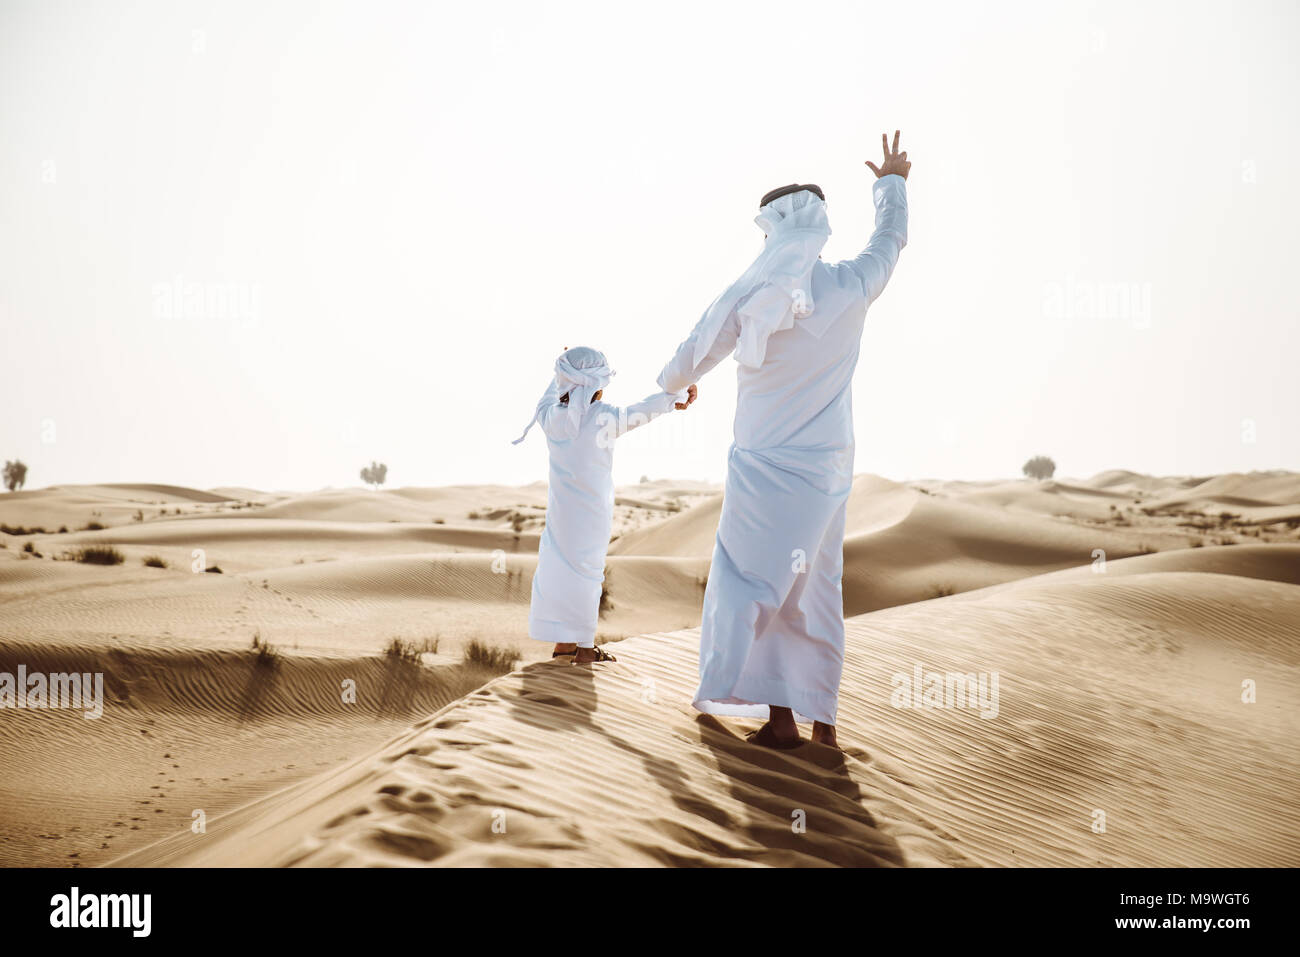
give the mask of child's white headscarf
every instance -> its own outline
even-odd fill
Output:
[[[764,249],[750,267],[715,300],[700,323],[695,355],[696,365],[709,353],[729,314],[737,308],[740,330],[734,355],[738,362],[753,369],[762,365],[768,338],[775,332],[791,328],[796,319],[804,320],[809,331],[818,338],[844,309],[825,302],[815,322],[807,322],[815,308],[811,288],[812,269],[831,233],[823,200],[809,190],[802,190],[779,197],[761,209],[755,221],[766,234]]]
[[[582,419],[595,393],[605,387],[615,372],[608,367],[606,358],[603,353],[589,347],[577,347],[564,351],[557,359],[554,366],[555,374],[552,384],[539,402],[532,419],[518,439],[512,441],[514,445],[522,442],[540,414],[552,387],[561,395],[568,393],[567,413],[568,419],[567,435],[576,435]]]

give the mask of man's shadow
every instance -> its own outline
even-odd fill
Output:
[[[719,770],[728,780],[731,796],[750,809],[750,820],[744,825],[751,840],[763,847],[750,859],[775,866],[835,866],[858,867],[905,866],[906,854],[894,838],[882,832],[877,821],[863,803],[863,794],[848,765],[852,758],[836,749],[809,742],[786,752],[758,746],[736,735],[718,718],[703,713],[696,720],[702,745],[711,752]]]
[[[535,663],[522,669],[520,694],[505,697],[515,719],[554,736],[557,749],[575,745],[570,755],[583,755],[585,734],[593,732],[640,761],[648,777],[680,809],[730,833],[723,841],[710,841],[698,830],[682,835],[683,845],[667,839],[662,847],[638,847],[668,865],[699,865],[704,854],[781,866],[901,866],[905,855],[895,840],[881,832],[874,817],[863,807],[861,791],[849,772],[845,756],[836,750],[809,743],[792,752],[770,751],[739,738],[714,717],[702,714],[696,721],[700,742],[713,759],[732,796],[749,809],[748,820],[737,821],[735,812],[710,800],[707,793],[698,793],[679,763],[618,734],[598,718],[598,697],[593,669],[559,659]],[[605,770],[594,750],[591,771],[594,777]],[[574,823],[580,826],[587,809],[573,808]],[[607,707],[607,718],[616,713]]]

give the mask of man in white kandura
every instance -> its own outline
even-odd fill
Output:
[[[614,443],[622,435],[672,409],[685,409],[696,400],[697,390],[693,384],[676,394],[656,393],[623,409],[601,401],[604,389],[613,374],[603,353],[585,346],[565,350],[555,361],[553,379],[537,404],[533,419],[515,443],[522,442],[534,423],[540,425],[547,440],[550,461],[546,521],[531,590],[529,633],[533,639],[554,643],[553,658],[573,655],[576,665],[616,659],[595,645],[595,641],[606,554],[610,538],[614,501],[612,471]]]
[[[892,148],[884,135],[884,164],[867,163],[874,173],[875,229],[864,251],[853,259],[829,265],[818,258],[829,233],[822,190],[815,186],[789,186],[764,195],[756,221],[766,235],[764,250],[746,272],[716,299],[660,375],[658,383],[669,394],[687,387],[734,351],[738,364],[738,399],[723,504],[704,602],[696,708],[708,713],[768,718],[749,739],[766,747],[791,748],[801,743],[796,720],[813,720],[812,740],[837,748],[835,723],[844,649],[843,601],[841,587],[843,534],[854,461],[851,387],[867,308],[883,290],[907,241],[906,179],[910,166],[896,131]]]

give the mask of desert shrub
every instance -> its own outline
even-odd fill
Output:
[[[125,559],[122,553],[110,546],[93,545],[80,548],[74,552],[74,557],[77,562],[90,564],[109,565],[115,565],[123,563]]]
[[[463,652],[463,660],[467,664],[486,669],[494,673],[508,673],[522,660],[522,655],[515,649],[489,645],[474,638],[465,646]]]
[[[19,535],[50,534],[42,527],[11,526],[7,524],[0,523],[0,531],[10,535]]]
[[[420,662],[422,655],[426,653],[437,653],[439,644],[439,638],[425,639],[419,642],[409,641],[395,636],[386,647],[384,651],[385,656],[397,660],[414,663]]]
[[[598,609],[598,616],[602,617],[608,612],[614,609],[609,585],[610,575],[608,566],[605,567]]]
[[[103,530],[107,527],[96,521],[91,521],[80,530],[85,531],[96,531]]]
[[[1051,458],[1040,455],[1030,458],[1022,467],[1023,474],[1029,477],[1041,480],[1047,479],[1053,476],[1056,466]]]
[[[279,652],[261,637],[259,631],[254,634],[251,645],[251,649],[255,656],[255,663],[260,666],[271,666],[278,663]]]
[[[363,467],[360,472],[360,476],[362,480],[376,489],[386,481],[387,465],[373,461],[369,467]]]
[[[932,585],[927,597],[930,599],[950,596],[956,594],[956,590],[953,586],[946,584],[938,584]]]
[[[223,574],[222,569],[216,565],[205,568],[205,573]]]
[[[142,559],[142,563],[147,567],[162,568],[167,568],[168,566],[167,562],[159,556],[155,555],[151,555]]]
[[[20,489],[24,486],[28,468],[21,460],[5,461],[3,473],[5,488],[10,492]]]

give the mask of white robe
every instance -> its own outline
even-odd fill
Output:
[[[614,504],[612,469],[614,439],[670,409],[680,397],[663,391],[622,409],[600,401],[590,403],[575,436],[570,433],[568,406],[560,404],[560,387],[553,383],[541,402],[536,420],[546,436],[549,450],[549,481],[546,525],[540,541],[538,561],[532,583],[529,628],[531,638],[552,643],[570,643],[593,648]]]
[[[908,239],[905,180],[892,174],[875,181],[876,226],[867,247],[857,258],[830,265],[819,260],[812,266],[813,336],[800,319],[769,336],[760,367],[738,366],[738,398],[724,499],[704,602],[696,708],[707,713],[767,717],[769,705],[790,707],[799,719],[835,724],[844,648],[842,554],[846,507],[852,481],[854,457],[851,387],[867,308],[883,290]],[[660,374],[659,383],[666,390],[680,390],[714,367],[737,346],[740,322],[734,308],[705,356],[695,361],[703,319]],[[838,317],[819,314],[820,303],[837,303]]]

